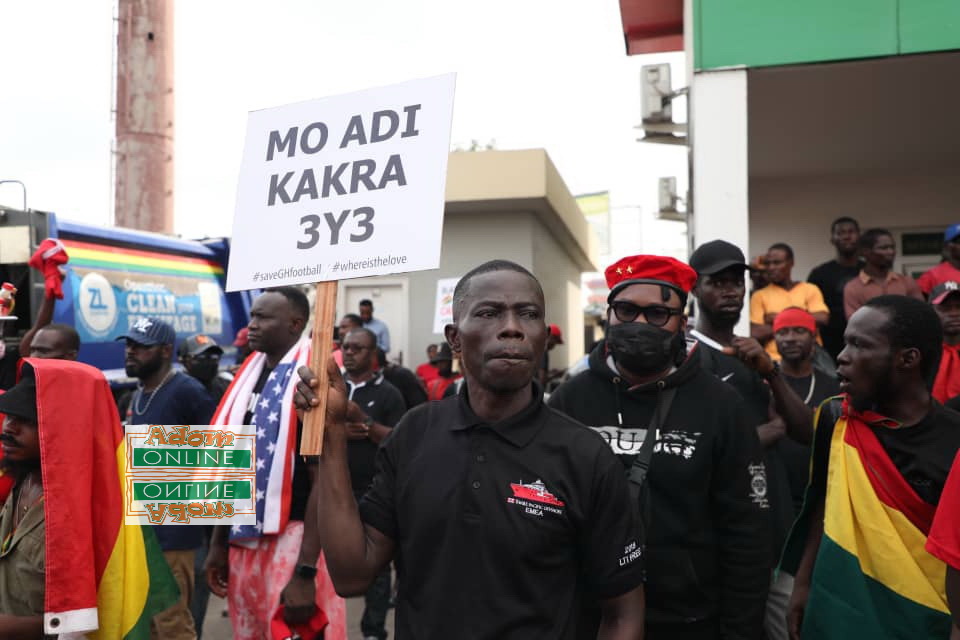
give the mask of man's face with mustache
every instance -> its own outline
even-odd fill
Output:
[[[36,423],[16,416],[8,415],[4,418],[2,430],[0,434],[0,448],[4,454],[0,463],[5,469],[18,470],[28,470],[38,467],[41,461],[38,427]]]

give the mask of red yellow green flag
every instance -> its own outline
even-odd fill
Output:
[[[26,359],[36,376],[38,417],[44,491],[46,539],[46,578],[44,632],[50,634],[85,634],[92,640],[149,639],[151,617],[177,601],[178,588],[150,527],[124,524],[124,492],[126,460],[123,432],[108,383],[100,371],[85,364],[51,359]]]

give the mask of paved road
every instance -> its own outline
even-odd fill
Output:
[[[228,617],[222,615],[225,610],[225,601],[215,596],[211,595],[204,626],[203,640],[232,640],[232,631]],[[348,630],[348,640],[362,640],[362,635],[359,629],[359,623],[363,610],[363,598],[349,598],[347,602]],[[392,639],[394,629],[393,620],[394,616],[391,610],[387,623],[387,631]]]

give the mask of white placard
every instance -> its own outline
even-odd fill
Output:
[[[456,285],[460,278],[438,279],[437,286],[435,313],[433,332],[436,334],[444,335],[444,329],[446,325],[453,322],[452,307],[453,295]]]
[[[439,267],[446,173],[456,75],[450,74],[381,88],[250,112],[239,182],[227,281],[228,291],[353,278],[430,269]]]

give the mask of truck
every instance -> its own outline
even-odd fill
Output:
[[[129,383],[124,370],[124,342],[115,340],[141,318],[150,316],[166,321],[175,328],[178,341],[196,333],[203,333],[216,340],[224,350],[221,367],[233,363],[237,349],[232,345],[237,331],[248,323],[253,291],[226,293],[225,287],[230,245],[229,238],[184,239],[168,235],[114,227],[105,227],[70,221],[49,212],[0,208],[0,282],[10,282],[17,288],[15,332],[8,327],[4,338],[12,345],[31,327],[44,297],[44,276],[26,263],[45,238],[61,240],[69,257],[63,286],[64,298],[55,302],[53,322],[74,326],[80,337],[79,360],[99,368],[116,387]]]

